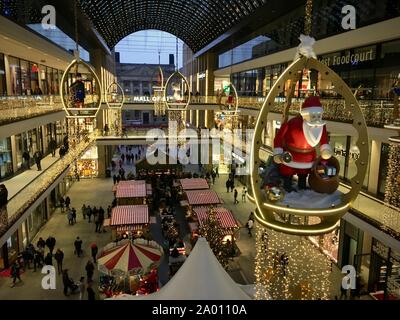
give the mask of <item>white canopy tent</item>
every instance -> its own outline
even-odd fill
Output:
[[[241,285],[237,284],[233,280],[221,265],[213,253],[208,243],[205,238],[199,238],[194,248],[188,258],[178,271],[168,283],[157,292],[153,294],[139,296],[125,295],[118,296],[110,299],[130,300],[134,299],[159,300],[251,300],[251,296],[245,292],[248,290],[243,290]]]

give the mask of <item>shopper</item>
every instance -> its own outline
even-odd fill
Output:
[[[97,262],[96,257],[97,259],[98,248],[96,244],[94,242],[91,246],[91,252],[93,260],[93,261],[96,265]]]
[[[238,192],[236,188],[234,190],[234,204],[240,203],[239,202],[237,199],[238,195]]]
[[[71,207],[70,206],[71,201],[68,195],[65,200],[66,209],[67,208]]]
[[[40,171],[42,170],[41,165],[42,155],[40,151],[38,149],[34,154],[34,159],[37,166],[37,170]]]
[[[88,284],[92,282],[92,279],[95,267],[94,266],[93,264],[89,259],[86,265],[85,269],[87,273],[87,280]]]
[[[74,253],[79,257],[81,256],[82,252],[82,243],[83,243],[81,239],[78,237],[77,237],[74,243],[75,251]]]
[[[22,281],[20,277],[20,266],[18,262],[18,260],[17,259],[11,267],[11,276],[13,280],[12,289],[15,286],[17,278],[20,281],[18,282],[22,282]]]
[[[65,202],[64,197],[61,196],[59,201],[60,203],[61,212],[65,212],[64,211]]]
[[[51,265],[52,267],[53,263],[52,258],[52,254],[49,252],[46,256],[44,260],[45,265]]]
[[[64,145],[62,145],[59,150],[59,154],[60,158],[64,158],[62,157],[65,156],[65,155],[67,151],[67,150]]]
[[[92,287],[92,285],[93,284],[89,283],[87,289],[88,299],[89,301],[93,301],[96,300],[95,297],[95,293]]]
[[[246,225],[248,229],[248,233],[251,238],[252,236],[252,230],[254,225],[254,221],[251,219],[249,219]]]
[[[87,208],[85,204],[84,203],[81,209],[82,214],[84,221],[86,218]]]
[[[52,154],[52,157],[55,157],[55,153],[57,146],[57,145],[56,141],[52,138],[49,143],[49,149]]]
[[[242,202],[246,202],[247,194],[247,190],[246,186],[243,186],[242,193]]]
[[[25,150],[22,155],[23,158],[25,162],[26,169],[30,169],[30,156],[28,151],[26,150]]]
[[[90,205],[88,205],[87,210],[88,221],[90,224],[91,220],[92,212],[92,207],[91,209]]]
[[[85,285],[84,279],[86,278],[82,277],[81,277],[78,284],[80,294],[79,295],[79,300],[83,300],[85,289],[86,286]]]
[[[51,254],[53,254],[53,251],[56,244],[56,239],[53,237],[51,236],[50,235],[46,241],[46,245],[49,249]]]
[[[229,193],[230,185],[230,181],[229,178],[226,182],[226,185],[227,193]]]
[[[63,268],[62,267],[64,256],[64,254],[62,250],[61,249],[57,249],[56,253],[55,253],[54,257],[57,262],[58,274],[62,273]]]
[[[74,208],[72,208],[72,215],[73,223],[76,223],[76,209]]]
[[[40,249],[40,248],[44,249],[46,245],[46,243],[41,236],[38,241],[36,246]]]
[[[73,225],[73,214],[72,209],[68,209],[68,213],[67,216],[69,225]]]
[[[68,290],[69,289],[70,289],[72,293],[74,289],[73,286],[73,282],[71,278],[69,277],[68,273],[68,269],[64,269],[62,273],[62,279],[64,288],[63,291],[64,295],[67,296],[69,295]]]

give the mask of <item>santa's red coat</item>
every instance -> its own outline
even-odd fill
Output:
[[[289,163],[282,163],[280,166],[280,173],[284,175],[304,174],[308,174],[316,158],[316,153],[315,146],[310,145],[303,131],[303,125],[304,121],[301,116],[297,116],[287,122],[283,123],[274,140],[274,154],[280,154],[286,151],[292,155],[292,161]],[[329,148],[326,126],[324,125],[319,143],[321,150]]]

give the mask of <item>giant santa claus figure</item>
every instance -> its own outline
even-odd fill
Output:
[[[295,173],[298,177],[298,189],[306,189],[306,180],[317,157],[316,148],[319,144],[320,151],[320,155],[324,160],[329,159],[332,155],[332,149],[328,142],[327,132],[325,124],[322,120],[323,109],[318,96],[307,97],[303,104],[299,115],[284,123],[282,125],[274,140],[274,161],[279,164],[279,172],[283,177],[285,190],[289,192],[293,191],[292,184],[292,178]]]

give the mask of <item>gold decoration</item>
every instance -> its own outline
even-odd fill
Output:
[[[120,85],[120,84],[114,81],[114,82],[109,85],[106,91],[106,95],[105,97],[106,103],[109,109],[122,109],[123,106],[125,102],[125,95],[123,89]]]
[[[327,233],[334,229],[342,215],[350,208],[351,204],[356,198],[360,191],[366,173],[369,150],[367,127],[360,107],[356,99],[350,89],[342,79],[332,70],[324,64],[315,59],[311,58],[302,57],[293,62],[281,75],[277,80],[265,100],[257,121],[252,146],[252,173],[250,177],[252,187],[257,208],[255,215],[258,222],[265,226],[282,232],[301,235],[314,235]],[[360,151],[360,156],[356,161],[357,173],[351,180],[351,190],[347,193],[342,195],[342,200],[341,204],[331,208],[323,208],[309,209],[290,207],[284,207],[267,201],[263,202],[263,197],[259,185],[260,184],[258,172],[258,168],[260,163],[259,150],[261,143],[261,138],[262,132],[265,127],[269,112],[275,102],[275,97],[281,92],[287,80],[297,81],[298,73],[305,69],[314,69],[331,81],[337,93],[341,95],[345,101],[345,107],[353,116],[353,126],[356,130],[359,138],[356,145]],[[288,214],[305,217],[310,216],[315,216],[321,219],[321,223],[310,225],[297,225],[291,224],[290,220],[285,222],[276,217],[275,214],[280,215]]]

